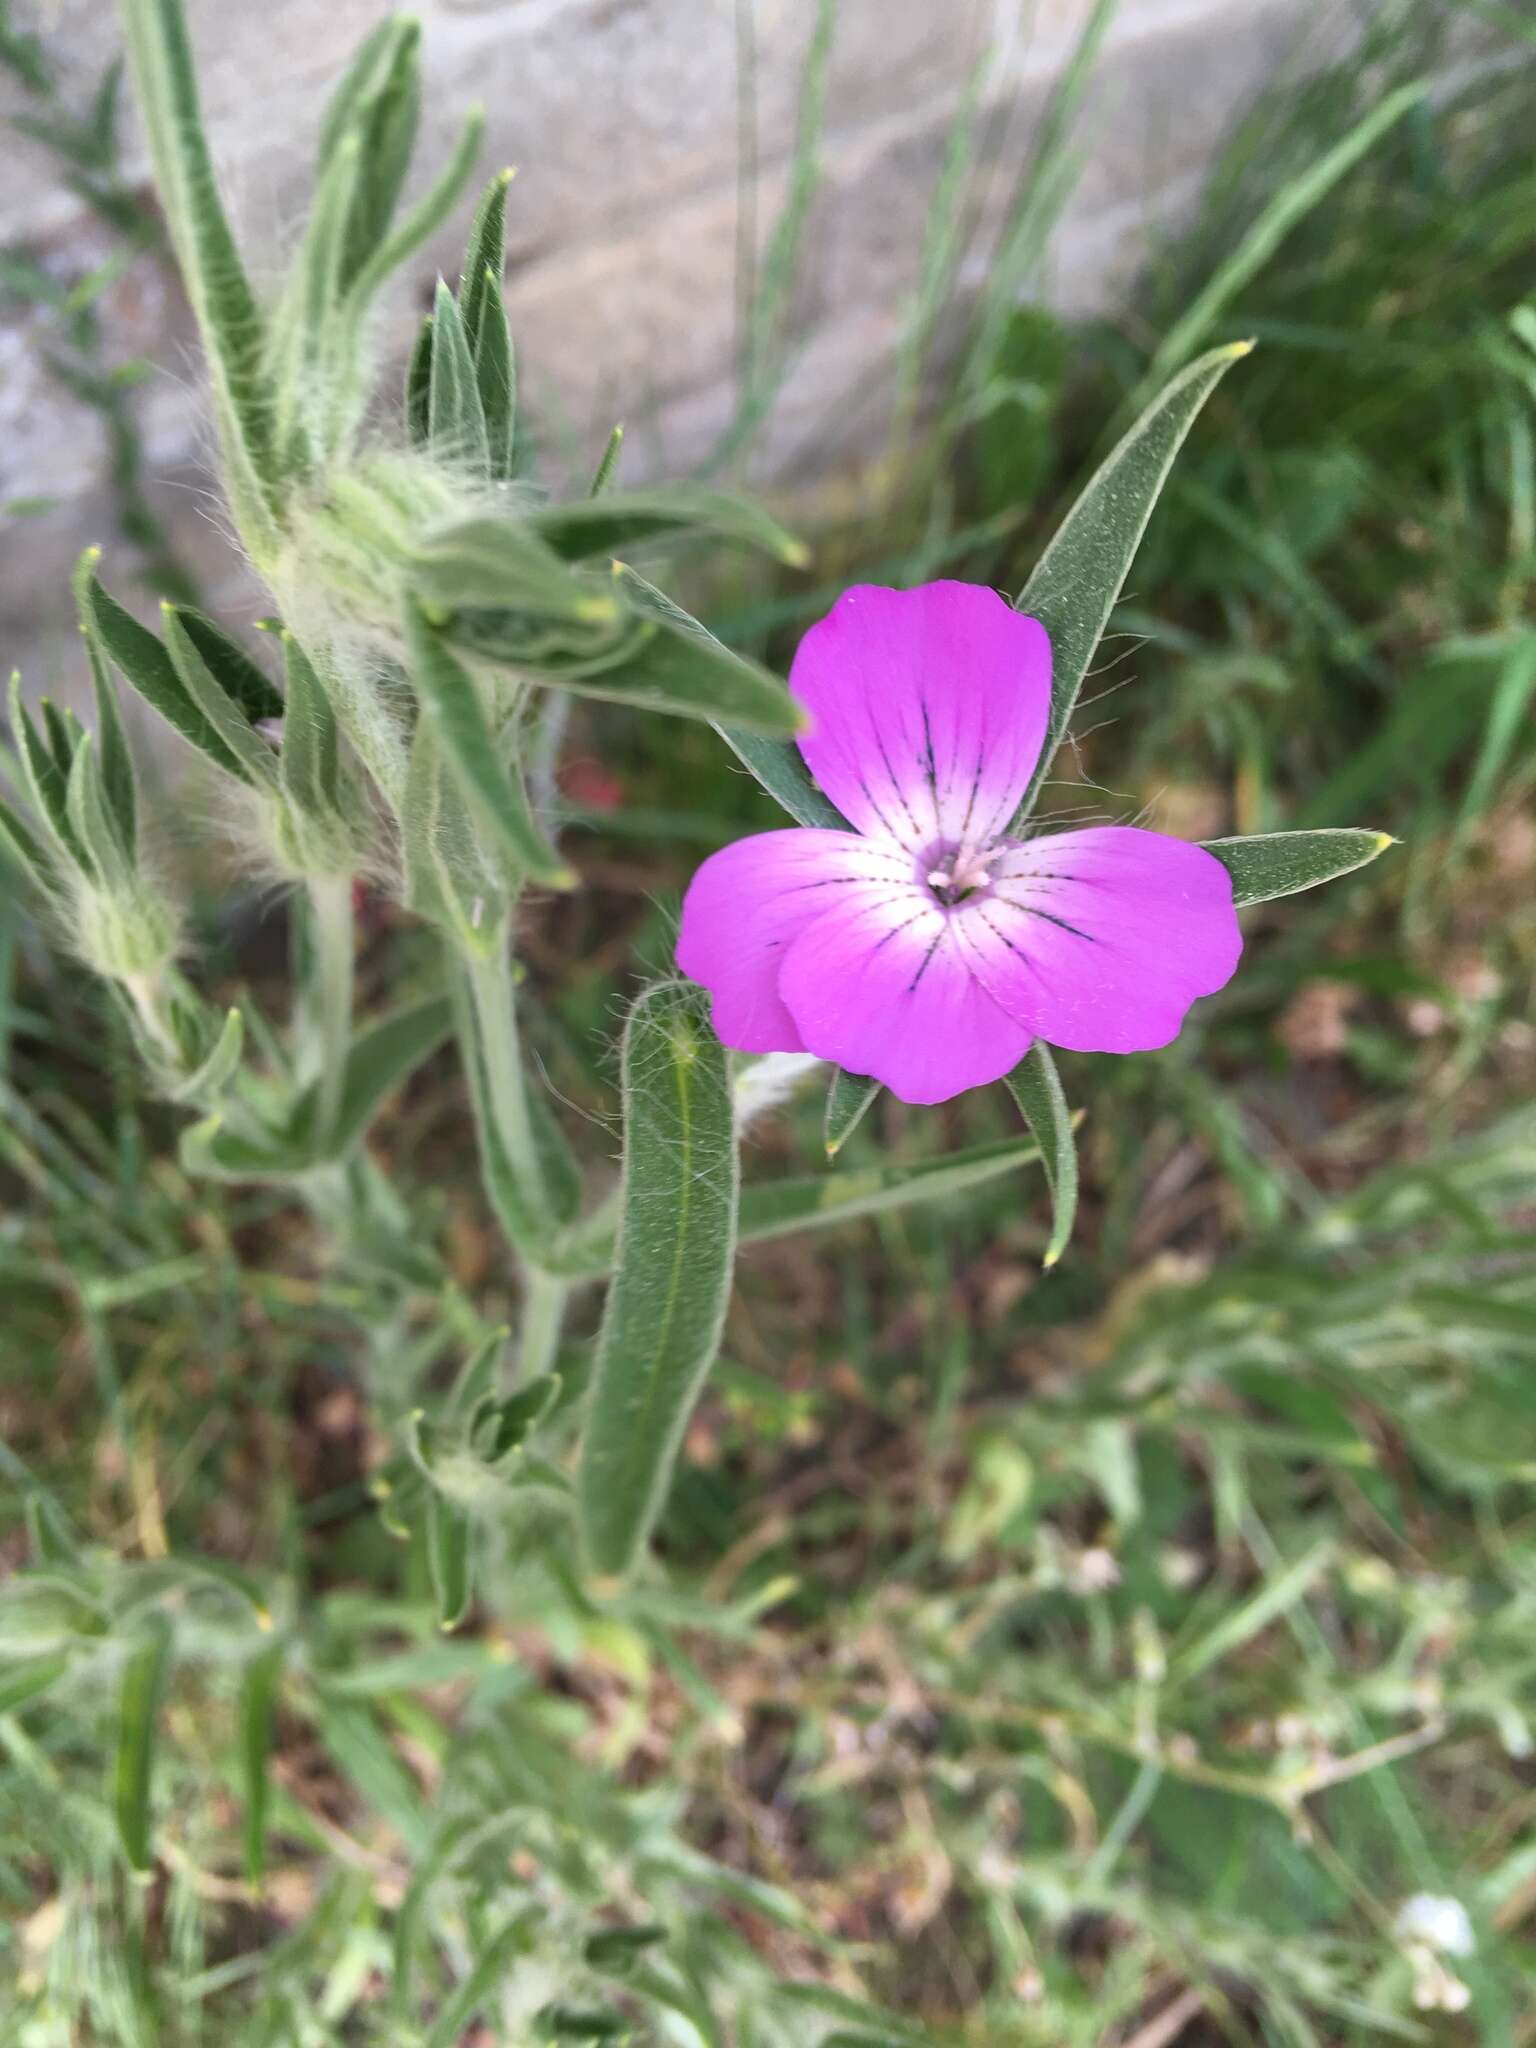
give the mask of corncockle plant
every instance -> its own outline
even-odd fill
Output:
[[[476,1524],[540,1519],[574,1531],[599,1584],[629,1572],[647,1545],[693,1403],[717,1352],[737,1245],[949,1195],[1038,1160],[1052,1191],[1051,1264],[1069,1240],[1077,1193],[1072,1117],[1049,1048],[1130,1051],[1164,1044],[1237,964],[1237,908],[1342,875],[1388,843],[1372,831],[1311,831],[1189,845],[1124,825],[1040,834],[1032,809],[1166,475],[1197,413],[1246,345],[1218,348],[1179,373],[1103,462],[1012,607],[990,589],[851,590],[802,643],[789,684],[735,654],[618,556],[701,529],[799,561],[798,545],[759,509],[701,486],[618,492],[612,443],[585,498],[554,503],[530,481],[502,275],[508,173],[482,193],[456,289],[441,280],[412,352],[397,420],[372,394],[374,314],[380,290],[436,233],[466,188],[479,133],[473,119],[437,183],[401,211],[419,110],[417,27],[381,22],[338,87],[320,133],[314,203],[289,277],[271,306],[252,287],[212,173],[179,0],[122,0],[129,51],[166,217],[206,349],[228,507],[241,546],[271,593],[270,665],[195,609],[165,605],[155,632],[117,602],[86,555],[74,590],[95,689],[96,731],[45,704],[38,722],[12,690],[13,748],[32,822],[0,808],[4,836],[81,958],[110,984],[158,1088],[199,1113],[182,1138],[190,1171],[292,1188],[356,1268],[395,1452],[377,1479],[386,1524],[423,1537],[445,1627],[470,1607]],[[794,824],[713,855],[687,894],[675,978],[634,1001],[622,1040],[623,1167],[616,1188],[584,1174],[523,1049],[526,1003],[513,953],[520,900],[531,887],[566,891],[579,879],[556,845],[546,787],[571,693],[711,723]],[[290,890],[297,936],[291,1030],[282,1035],[247,1005],[220,1016],[195,989],[114,693],[121,676],[204,758],[254,875]],[[517,1258],[523,1312],[514,1342],[471,1312],[363,1139],[383,1100],[450,1038],[459,1046],[488,1198]],[[948,1156],[741,1185],[741,1133],[827,1062],[826,1152],[836,1155],[882,1086],[917,1104],[1006,1080],[1029,1132]],[[360,875],[389,886],[441,944],[440,983],[362,1025],[353,1017],[353,888]],[[571,1293],[608,1286],[581,1431],[557,1374]],[[450,1393],[424,1406],[427,1370],[455,1346],[465,1362]],[[431,1335],[404,1343],[404,1305],[434,1306]],[[267,1700],[290,1638],[281,1627],[259,1666]]]

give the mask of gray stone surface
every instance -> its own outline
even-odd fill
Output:
[[[627,422],[630,477],[698,464],[732,418],[743,188],[760,250],[773,229],[790,174],[815,0],[429,0],[421,8],[427,85],[421,171],[440,163],[466,101],[487,108],[486,162],[518,165],[509,212],[509,294],[527,394],[550,452],[587,464],[616,418]],[[887,369],[911,302],[928,209],[968,81],[980,66],[986,140],[970,205],[966,287],[981,283],[1007,198],[1091,2],[1076,0],[840,0],[825,105],[821,174],[792,303],[793,361],[753,464],[761,481],[796,477],[873,444],[888,402]],[[1101,309],[1123,292],[1162,226],[1191,200],[1201,167],[1246,99],[1285,63],[1316,60],[1339,19],[1333,0],[1120,0],[1081,129],[1083,171],[1044,269],[1048,296],[1069,313]],[[386,11],[370,0],[187,0],[217,157],[257,276],[275,279],[301,216],[318,113],[353,45]],[[0,503],[45,496],[53,510],[5,524],[0,539],[0,651],[42,672],[73,664],[64,578],[80,544],[111,538],[104,449],[95,418],[62,395],[38,356],[34,320],[0,316]],[[232,602],[241,594],[201,461],[207,438],[185,309],[152,264],[137,264],[106,302],[115,348],[157,365],[141,406],[152,461],[177,537]],[[0,243],[24,242],[62,277],[85,272],[105,246],[44,150],[6,136],[0,195]],[[82,97],[110,53],[104,0],[16,0],[18,22],[38,28]],[[397,287],[380,338],[391,377],[434,271],[457,257],[451,234]],[[749,77],[743,78],[741,21],[750,21]],[[0,115],[19,104],[7,82]]]

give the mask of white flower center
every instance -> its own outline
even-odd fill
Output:
[[[958,904],[973,894],[990,887],[990,864],[997,856],[997,850],[983,850],[971,851],[961,848],[927,871],[925,878],[928,886],[943,904],[950,906]]]

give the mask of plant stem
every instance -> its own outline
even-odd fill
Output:
[[[323,1144],[333,1132],[339,1111],[351,1038],[355,950],[351,876],[312,877],[308,884],[312,950],[310,963],[312,1000],[306,1021],[313,1035],[311,1063],[318,1079],[318,1139]]]
[[[568,1282],[535,1266],[525,1265],[523,1303],[517,1350],[519,1383],[525,1383],[552,1370],[557,1363],[562,1325],[570,1290]]]
[[[147,1038],[164,1057],[173,1074],[181,1069],[183,1055],[167,1015],[167,992],[163,976],[133,975],[123,978],[122,985],[128,995]]]
[[[471,1013],[461,1030],[472,1029],[475,1043],[463,1045],[465,1063],[474,1062],[481,1084],[471,1091],[477,1119],[490,1127],[479,1132],[490,1182],[497,1180],[495,1154],[499,1156],[518,1215],[508,1215],[506,1204],[500,1204],[503,1223],[523,1257],[537,1262],[536,1240],[547,1231],[553,1207],[525,1089],[516,1006],[513,961],[503,938],[488,952],[464,950],[459,957]]]

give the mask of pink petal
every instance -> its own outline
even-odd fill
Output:
[[[878,883],[911,887],[911,864],[904,856],[845,832],[793,827],[742,839],[713,854],[699,867],[685,896],[676,956],[681,971],[711,991],[713,1025],[722,1042],[740,1051],[804,1051],[794,1021],[777,993],[778,976],[788,941],[826,909],[833,898]]]
[[[962,955],[998,1003],[1044,1042],[1074,1050],[1124,1053],[1159,1048],[1175,1038],[1193,1001],[1222,987],[1235,970],[1242,947],[1229,873],[1217,859],[1196,845],[1153,832],[1125,827],[1098,827],[1035,838],[1009,850],[991,865],[992,886],[963,903],[954,918]]]
[[[987,995],[955,941],[955,924],[918,883],[898,894],[872,889],[850,892],[794,937],[784,957],[778,987],[805,1049],[854,1073],[878,1079],[903,1101],[934,1104],[1001,1077],[1020,1061],[1033,1035]]]
[[[909,591],[856,585],[802,638],[790,672],[790,689],[813,714],[814,729],[797,742],[812,774],[836,807],[861,831],[895,840],[919,854],[942,842],[975,844],[997,836],[1010,821],[1040,755],[1050,702],[1051,658],[1047,634],[1038,622],[1018,614],[989,587],[939,580]]]

